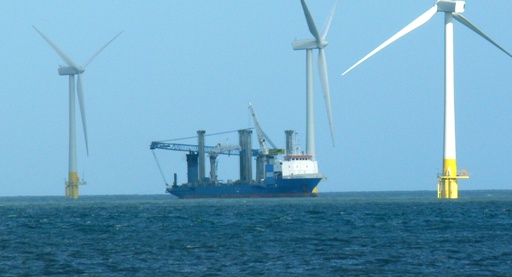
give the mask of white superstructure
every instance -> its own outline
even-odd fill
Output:
[[[296,175],[320,175],[318,168],[318,164],[316,160],[312,160],[312,155],[293,155],[291,156],[285,156],[284,160],[279,162],[280,170],[282,173],[283,178],[290,177]]]

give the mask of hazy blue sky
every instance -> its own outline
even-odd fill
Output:
[[[162,194],[165,187],[149,147],[151,141],[193,136],[199,128],[210,134],[253,126],[247,106],[248,101],[252,101],[261,125],[274,142],[284,148],[284,129],[296,129],[305,149],[305,51],[293,51],[290,42],[295,39],[311,38],[299,1],[206,1],[0,1],[0,61],[0,130],[2,138],[0,164],[0,196],[31,195],[64,195],[64,183],[68,169],[68,78],[57,74],[58,65],[65,64],[31,26],[37,26],[78,64],[82,64],[105,43],[121,30],[126,31],[92,62],[83,74],[89,137],[89,158],[86,154],[80,118],[77,113],[78,172],[89,184],[80,188],[80,195],[115,194]],[[329,45],[326,50],[330,82],[336,145],[332,147],[319,79],[315,77],[317,157],[320,169],[329,180],[322,183],[319,191],[435,190],[442,163],[444,81],[443,14],[437,14],[431,21],[387,48],[345,76],[340,75],[350,66],[432,6],[435,0],[355,1],[340,0],[327,38]],[[460,189],[510,189],[512,185],[511,159],[512,155],[512,59],[460,23],[455,22],[455,64],[457,151],[459,169],[467,168],[472,179],[460,181]],[[512,0],[467,0],[464,16],[506,49],[512,52]],[[185,152],[156,151],[169,181],[175,171],[180,183],[186,180]],[[320,30],[335,1],[310,1],[308,6]],[[236,179],[238,175],[238,157],[219,158],[220,179]],[[238,134],[206,137],[207,145],[227,142],[238,143]],[[252,146],[257,146],[255,133]],[[195,139],[182,143],[196,143]]]

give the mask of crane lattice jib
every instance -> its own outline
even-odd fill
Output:
[[[262,129],[256,116],[251,102],[249,102],[249,108],[251,112],[256,129],[258,138],[258,141],[260,145],[261,151],[265,154],[269,154],[269,151],[278,152],[282,152],[277,150],[279,150],[276,146]],[[265,142],[267,142],[274,148],[269,150],[265,144]]]
[[[198,145],[181,144],[175,143],[168,143],[156,141],[151,143],[150,148],[151,150],[158,149],[171,150],[175,151],[198,152],[199,150]],[[221,151],[219,152],[215,151],[217,155],[240,155],[241,149],[233,149],[231,150]],[[205,154],[215,150],[219,148],[217,147],[209,146],[205,146],[204,150]],[[259,151],[256,149],[252,149],[252,156],[258,156]]]

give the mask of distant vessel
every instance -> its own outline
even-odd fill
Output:
[[[167,185],[166,192],[181,198],[247,198],[270,197],[310,197],[317,196],[316,187],[322,179],[322,175],[318,170],[317,161],[312,159],[311,155],[299,154],[299,148],[293,149],[293,139],[294,131],[286,131],[286,152],[282,149],[255,150],[251,148],[251,137],[252,131],[248,129],[238,130],[240,141],[240,146],[225,146],[217,145],[216,147],[204,146],[204,137],[205,131],[198,131],[198,145],[190,145],[159,142],[152,142],[150,149],[162,149],[182,151],[188,151],[187,158],[187,172],[188,178],[187,182],[178,186],[175,173],[173,185]],[[221,182],[217,180],[216,169],[216,159],[219,154],[240,156],[240,179],[235,181]],[[209,153],[210,163],[210,176],[205,178],[204,169],[205,153]],[[252,159],[255,155],[256,159],[256,179],[252,180]],[[276,160],[275,157],[280,154],[285,154],[282,160]]]

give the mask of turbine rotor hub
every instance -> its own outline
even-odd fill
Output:
[[[317,45],[318,49],[322,49],[326,47],[328,45],[328,41],[324,40],[320,40],[322,41],[317,42]]]

